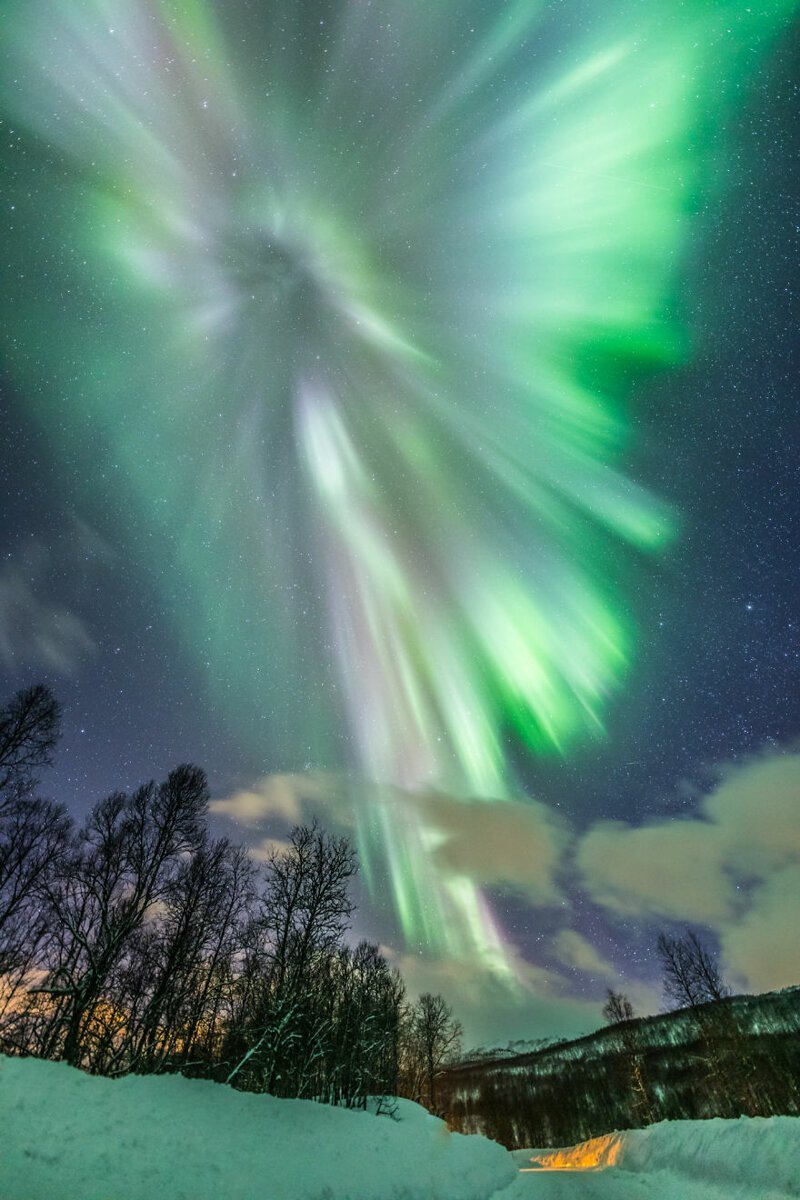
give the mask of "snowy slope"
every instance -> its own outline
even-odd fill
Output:
[[[87,1076],[62,1064],[0,1057],[0,1200],[572,1200],[797,1200],[800,1196],[800,1118],[784,1118],[665,1122],[645,1129],[612,1134],[562,1151],[508,1151],[481,1138],[448,1134],[442,1123],[408,1101],[399,1101],[399,1121],[314,1104],[239,1093],[217,1084],[174,1077],[127,1077],[117,1081]]]
[[[483,1200],[512,1180],[517,1169],[507,1150],[485,1139],[448,1133],[442,1122],[410,1102],[400,1102],[399,1121],[307,1102],[239,1093],[221,1085],[174,1076],[110,1079],[88,1076],[63,1064],[0,1057],[0,1197],[4,1200],[418,1200]]]
[[[562,1150],[516,1151],[512,1155],[520,1168],[534,1168],[509,1191],[504,1191],[502,1200],[513,1200],[528,1195],[540,1200],[581,1195],[581,1175],[587,1197],[657,1196],[661,1200],[716,1200],[792,1200],[800,1196],[800,1117],[746,1118],[664,1122],[642,1129],[609,1134]],[[536,1167],[543,1168],[548,1175],[547,1181]]]
[[[626,1171],[649,1174],[659,1171],[670,1171],[691,1180],[724,1186],[727,1196],[761,1197],[767,1193],[800,1197],[800,1117],[745,1118],[737,1120],[721,1120],[664,1122],[641,1130],[629,1131],[622,1136],[622,1148],[616,1164]]]

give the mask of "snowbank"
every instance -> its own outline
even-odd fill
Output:
[[[514,1157],[521,1167],[525,1158],[532,1164],[551,1169],[574,1170],[614,1167],[639,1174],[668,1174],[724,1190],[726,1197],[764,1200],[768,1197],[800,1197],[800,1117],[749,1118],[743,1117],[737,1120],[712,1119],[708,1120],[662,1122],[643,1129],[610,1134],[563,1150],[515,1152]]]
[[[300,1101],[239,1093],[221,1085],[178,1077],[126,1077],[119,1080],[91,1077],[60,1063],[0,1057],[0,1197],[4,1200],[200,1200],[452,1200],[483,1200],[512,1181],[517,1169],[507,1151],[486,1139],[449,1133],[443,1123],[408,1101],[401,1102],[397,1120]]]

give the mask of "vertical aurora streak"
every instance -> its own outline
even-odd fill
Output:
[[[401,0],[207,5],[200,0],[15,0],[6,13],[13,65],[2,88],[5,113],[27,133],[19,222],[37,233],[41,256],[21,262],[21,240],[10,239],[4,338],[12,367],[28,382],[40,422],[85,459],[89,496],[111,464],[125,481],[130,543],[142,563],[174,563],[163,599],[232,723],[252,739],[268,713],[274,767],[351,766],[376,785],[359,837],[368,870],[385,861],[406,940],[503,964],[503,945],[482,895],[467,877],[436,874],[426,851],[431,830],[397,795],[431,787],[501,800],[516,792],[507,747],[520,741],[537,753],[563,751],[576,736],[601,732],[605,704],[624,676],[634,640],[623,587],[631,554],[654,552],[672,536],[671,517],[624,475],[630,393],[640,373],[682,361],[688,346],[673,301],[697,198],[715,191],[711,135],[728,119],[737,81],[795,5],[788,0],[755,12],[701,0],[656,12],[632,2],[579,4]]]

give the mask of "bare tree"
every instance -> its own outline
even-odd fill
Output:
[[[52,753],[60,735],[60,707],[49,689],[42,684],[18,692],[0,712],[0,811],[12,796],[31,789],[36,783],[35,772],[42,767],[50,764]]]
[[[663,973],[663,983],[665,995],[676,1008],[689,1007],[709,1001],[722,999],[730,994],[730,989],[724,983],[716,957],[700,940],[694,932],[688,930],[683,937],[675,938],[663,932],[659,935],[657,949]]]
[[[602,1009],[602,1014],[607,1023],[614,1024],[633,1019],[634,1015],[633,1005],[625,994],[616,992],[609,988],[607,992],[607,999]]]
[[[349,1107],[365,1107],[368,1095],[395,1095],[397,1091],[400,1045],[400,1026],[405,990],[398,973],[391,969],[376,945],[363,941],[353,951],[344,945],[332,962],[331,985],[328,991],[331,1001],[326,1069],[323,1086],[316,1094]]]
[[[730,1005],[708,1003],[723,1000],[730,995],[730,990],[723,980],[716,957],[691,930],[681,938],[674,938],[662,933],[658,940],[658,950],[664,973],[664,992],[679,1007],[698,1006],[695,1017],[698,1040],[697,1063],[702,1072],[698,1077],[712,1104],[719,1105],[721,1096],[729,1106],[730,1115],[748,1114],[753,1115],[759,1111],[759,1102],[752,1085],[749,1044],[738,1023],[734,1008]]]
[[[116,793],[103,800],[91,813],[74,853],[63,863],[59,878],[47,889],[51,910],[59,916],[58,942],[52,949],[47,979],[38,991],[53,998],[55,1006],[45,1034],[43,1052],[76,1065],[93,1056],[94,1019],[99,1006],[107,1005],[106,986],[153,905],[164,901],[182,855],[197,848],[202,839],[208,792],[204,772],[190,765],[174,769],[163,784],[149,783],[130,795]],[[119,1012],[115,1018],[123,1024],[127,1015]]]
[[[431,1112],[437,1112],[436,1091],[436,1080],[443,1067],[459,1053],[463,1031],[461,1024],[454,1016],[451,1008],[440,994],[423,993],[411,1011],[409,1026],[412,1054],[419,1062],[424,1080],[427,1106]]]
[[[116,1049],[116,1060],[127,1068],[156,1072],[214,1056],[222,988],[241,935],[241,926],[252,898],[252,866],[243,848],[233,846],[226,840],[204,841],[179,863],[156,914],[142,925],[134,940],[118,984],[120,995],[119,1007],[127,1014],[124,1042]]]
[[[335,946],[348,926],[353,907],[348,892],[348,881],[358,872],[354,851],[346,838],[327,835],[315,821],[309,826],[297,827],[290,832],[289,849],[272,851],[267,861],[267,887],[262,920],[272,934],[272,960],[276,986],[281,989],[287,981],[294,982],[302,978],[313,953]]]
[[[320,959],[335,952],[347,927],[353,908],[347,885],[358,869],[355,854],[347,839],[328,835],[315,823],[291,830],[288,848],[276,850],[268,857],[265,890],[256,935],[251,944],[253,966],[248,1011],[241,1013],[245,1029],[232,1030],[232,1041],[242,1037],[247,1048],[226,1079],[231,1083],[245,1068],[254,1087],[256,1077],[261,1087],[273,1094],[298,1095],[298,1076],[313,1022],[313,991],[309,981]]]
[[[0,1009],[18,1011],[18,998],[37,963],[37,957],[50,930],[41,907],[41,894],[57,863],[63,858],[70,834],[70,823],[62,807],[35,795],[37,770],[49,764],[59,733],[60,709],[49,689],[40,685],[18,692],[0,712]],[[4,1020],[3,1037],[15,1043]]]
[[[457,1046],[461,1030],[442,998],[427,995],[407,1011],[403,982],[372,943],[362,942],[353,950],[343,942],[353,908],[347,888],[358,866],[348,839],[327,835],[316,823],[292,830],[288,845],[270,854],[260,896],[245,849],[209,839],[205,824],[207,789],[204,773],[194,766],[177,767],[163,784],[148,783],[131,794],[115,793],[98,803],[77,835],[60,807],[34,796],[34,771],[49,758],[57,712],[42,689],[17,696],[0,721],[8,736],[0,745],[6,790],[0,802],[0,1046],[13,1053],[35,1053],[108,1075],[183,1070],[286,1096],[312,1097],[350,1106],[366,1106],[367,1096],[396,1094],[404,1043],[412,1034],[430,1105],[436,1106],[435,1077]]]
[[[63,861],[69,841],[71,824],[62,807],[34,796],[18,795],[9,801],[0,815],[0,976],[15,968],[28,951],[33,949],[46,932],[41,902],[42,893],[57,864]]]
[[[602,1010],[603,1016],[610,1025],[621,1025],[620,1033],[622,1052],[623,1073],[627,1078],[631,1093],[633,1113],[640,1124],[650,1124],[654,1119],[654,1107],[645,1076],[645,1061],[639,1025],[634,1019],[634,1009],[628,997],[609,988],[607,992],[607,1000]]]

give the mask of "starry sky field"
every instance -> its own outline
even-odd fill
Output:
[[[65,706],[64,739],[43,787],[80,817],[101,796],[194,760],[209,772],[214,827],[263,851],[312,816],[354,838],[362,865],[354,934],[379,941],[414,990],[443,991],[475,1042],[576,1033],[597,1026],[607,986],[625,990],[639,1013],[660,1008],[656,934],[695,927],[716,947],[732,986],[757,992],[800,982],[800,760],[797,343],[800,29],[792,0],[752,6],[695,0],[678,7],[581,0],[308,0],[84,0],[15,0],[5,7],[0,95],[3,297],[0,390],[0,675],[4,693],[43,679]]]

